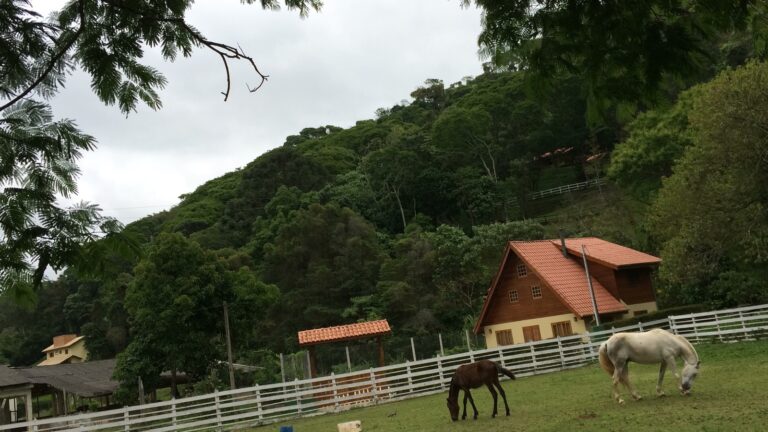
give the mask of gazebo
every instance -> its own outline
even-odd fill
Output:
[[[391,329],[386,319],[380,320],[330,327],[298,331],[299,346],[308,348],[310,363],[310,375],[314,378],[317,374],[315,345],[372,338],[376,338],[378,347],[378,360],[379,366],[384,366],[384,352],[382,338],[384,335],[391,334]]]

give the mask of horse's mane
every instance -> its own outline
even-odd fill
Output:
[[[698,363],[699,361],[699,357],[697,352],[692,344],[684,337],[679,335],[675,335],[677,339],[681,342],[683,346],[685,346],[690,353],[692,353],[695,358],[695,362],[694,365]],[[689,363],[687,358],[686,360],[685,358],[686,363]]]

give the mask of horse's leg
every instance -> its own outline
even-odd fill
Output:
[[[613,397],[619,404],[624,404],[624,400],[621,397],[619,391],[619,385],[621,381],[621,376],[623,373],[624,364],[619,364],[618,362],[614,364],[615,367],[613,375],[613,385],[612,389]]]
[[[498,390],[501,395],[505,405],[506,412],[506,416],[510,416],[510,411],[505,394],[505,392],[498,380],[494,383],[498,389]]]
[[[665,396],[665,394],[662,388],[662,385],[667,365],[665,360],[662,360],[659,371],[659,376],[658,378],[656,390],[657,396],[661,397]]]
[[[494,419],[497,414],[497,393],[495,389],[493,388],[493,384],[488,382],[487,386],[493,398],[494,404],[494,406],[492,414],[492,419],[493,417]]]
[[[464,390],[463,409],[462,420],[465,420],[466,418],[466,409],[469,392],[469,390],[467,389],[465,390]]]
[[[633,399],[638,400],[643,399],[637,392],[635,388],[629,380],[629,376],[628,363],[623,369],[621,376],[622,381],[629,391],[633,398]]]
[[[472,396],[468,388],[465,392],[465,395],[468,396],[470,402],[474,411],[474,414],[473,419],[476,420],[478,416],[478,411],[475,404]]]

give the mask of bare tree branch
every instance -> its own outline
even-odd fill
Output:
[[[112,0],[102,0],[103,2],[112,6],[146,18],[162,22],[174,23],[182,28],[187,32],[200,44],[208,48],[220,56],[224,64],[225,68],[227,83],[225,92],[221,92],[224,96],[224,101],[227,101],[231,90],[231,79],[229,65],[229,59],[240,60],[247,60],[260,78],[259,84],[253,88],[246,84],[247,89],[252,93],[258,90],[268,80],[269,76],[260,71],[252,57],[245,54],[242,48],[238,44],[238,48],[225,44],[208,40],[205,36],[192,27],[182,18],[159,16],[127,6],[124,2]]]

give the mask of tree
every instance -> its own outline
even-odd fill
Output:
[[[723,289],[731,284],[750,286],[745,281],[763,278],[768,271],[768,94],[768,63],[753,62],[744,67],[722,73],[716,79],[700,88],[688,117],[691,125],[692,144],[686,148],[682,157],[674,166],[672,175],[666,179],[653,206],[650,221],[652,232],[661,246],[662,265],[660,275],[668,289],[663,294],[670,303],[711,301],[731,305],[752,301],[750,295],[739,298],[722,295],[729,291],[745,293],[741,288]]]
[[[57,203],[59,197],[70,198],[77,193],[76,181],[79,173],[76,163],[83,151],[92,150],[94,143],[93,138],[80,132],[71,120],[55,121],[47,105],[29,100],[24,100],[2,112],[0,119],[0,215],[0,294],[9,289],[17,298],[32,295],[31,287],[39,285],[48,266],[58,271],[71,264],[84,263],[95,256],[82,246],[106,235],[115,238],[122,225],[113,218],[102,217],[97,206],[85,202],[65,209]]]
[[[351,306],[351,299],[372,294],[378,277],[381,251],[376,233],[372,225],[349,209],[328,205],[312,204],[308,208],[296,211],[291,221],[283,225],[273,243],[265,245],[264,281],[277,285],[280,290],[280,299],[269,315],[275,324],[273,340],[276,344],[295,335],[297,330],[337,325],[344,310]],[[353,321],[362,317],[350,316]]]
[[[225,101],[229,96],[231,85],[229,62],[235,60],[246,61],[260,79],[250,90],[255,92],[268,78],[242,49],[210,40],[186,21],[185,15],[194,2],[190,0],[168,1],[76,0],[68,2],[48,21],[32,10],[28,0],[7,0],[0,4],[0,33],[3,47],[0,51],[0,171],[0,223],[3,230],[0,245],[0,293],[9,287],[17,294],[27,291],[30,285],[39,285],[48,266],[58,269],[77,262],[85,244],[92,244],[97,237],[116,233],[120,228],[116,221],[101,217],[96,206],[85,204],[66,209],[56,204],[57,196],[69,197],[76,194],[77,160],[82,152],[93,150],[95,139],[78,131],[71,120],[54,121],[49,106],[32,98],[46,99],[55,95],[73,69],[79,67],[91,76],[91,88],[106,105],[116,105],[127,115],[142,102],[154,110],[162,107],[157,91],[167,83],[159,71],[140,63],[145,47],[159,46],[165,59],[172,62],[178,55],[191,56],[193,47],[204,47],[218,55],[224,64],[226,73]],[[311,9],[317,10],[321,5],[320,0],[285,0],[285,5],[305,15]],[[279,8],[279,0],[259,0],[264,9]],[[251,5],[257,0],[243,0]]]
[[[208,368],[217,357],[224,357],[216,344],[222,328],[222,302],[232,298],[232,281],[219,261],[195,243],[178,234],[162,233],[151,245],[145,258],[136,266],[134,279],[130,284],[126,293],[125,304],[131,327],[131,340],[126,349],[118,355],[115,376],[119,379],[124,390],[133,389],[139,376],[148,390],[157,388],[161,372],[167,371],[171,373],[173,394],[178,395],[176,387],[176,375],[182,372],[193,378],[204,376]]]
[[[536,0],[511,2],[504,0],[475,0],[476,4],[484,9],[483,30],[479,38],[482,53],[498,65],[530,71],[540,81],[549,81],[564,72],[579,75],[585,85],[584,94],[588,96],[593,117],[605,109],[608,102],[648,105],[658,98],[665,78],[687,79],[701,73],[712,56],[711,51],[721,33],[749,29],[765,54],[765,38],[768,34],[764,21],[766,10],[765,2],[754,0],[736,2],[699,0],[641,0],[629,2],[619,0],[597,1],[574,0],[543,2]]]

